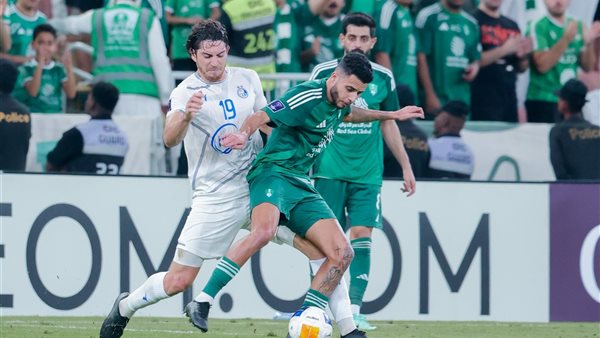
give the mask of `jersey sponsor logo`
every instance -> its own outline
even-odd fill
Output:
[[[240,98],[244,99],[248,97],[248,91],[242,86],[238,86],[237,93],[237,94]]]
[[[281,100],[276,100],[272,102],[267,106],[274,112],[277,112],[284,109],[285,107],[285,106]]]
[[[451,49],[452,53],[456,56],[463,56],[465,49],[465,43],[463,39],[456,36],[452,38],[451,45]]]
[[[238,127],[232,123],[225,123],[215,130],[215,131],[211,137],[211,145],[214,150],[218,152],[223,154],[227,154],[231,153],[232,149],[233,148],[221,146],[221,139],[227,134],[238,131]]]

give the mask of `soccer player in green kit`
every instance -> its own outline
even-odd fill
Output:
[[[334,140],[317,160],[313,169],[316,188],[332,210],[344,230],[350,229],[350,239],[355,255],[350,266],[350,287],[349,291],[354,320],[359,330],[372,330],[376,328],[368,323],[364,315],[360,314],[360,309],[369,279],[372,228],[382,228],[380,193],[381,189],[383,169],[383,146],[382,137],[403,169],[404,181],[404,190],[411,196],[415,190],[415,180],[408,157],[406,153],[398,127],[393,119],[366,123],[342,123],[336,128]],[[392,111],[397,110],[399,106],[393,74],[387,69],[371,61],[373,78],[362,95],[354,102],[354,106]],[[367,56],[377,41],[375,35],[376,23],[371,17],[363,13],[350,13],[343,20],[340,40],[345,49],[345,53],[360,52]],[[339,64],[339,59],[319,64],[313,70],[310,80],[328,78]],[[347,213],[349,222],[345,222]]]
[[[211,299],[205,301],[210,303],[221,289],[230,281],[249,258],[272,239],[280,222],[285,223],[290,229],[316,246],[326,257],[313,279],[303,305],[325,308],[332,292],[336,288],[354,255],[353,251],[332,211],[311,183],[308,173],[316,159],[333,139],[335,130],[342,121],[355,123],[391,119],[404,120],[424,116],[421,108],[413,106],[390,112],[372,110],[351,106],[367,88],[373,77],[370,62],[364,54],[352,52],[345,55],[329,78],[305,82],[292,88],[281,97],[247,118],[237,132],[225,135],[219,143],[224,147],[244,149],[249,137],[260,126],[266,124],[274,129],[264,149],[257,157],[247,177],[250,189],[251,219],[251,232],[233,245],[226,255],[218,264],[204,290]],[[201,319],[205,320],[208,314],[204,313]]]

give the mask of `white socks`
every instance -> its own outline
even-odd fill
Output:
[[[341,335],[345,335],[357,328],[354,322],[350,305],[350,302],[347,284],[343,277],[340,282],[331,295],[329,299],[329,307],[340,330]],[[316,273],[325,260],[325,258],[314,260],[310,260],[311,272],[313,276]]]
[[[204,292],[201,292],[194,300],[198,302],[208,302],[212,307],[214,300],[214,298]]]
[[[164,289],[164,278],[167,272],[159,272],[151,276],[139,287],[135,290],[131,292],[129,296],[120,301],[119,306],[119,311],[122,316],[129,318],[131,318],[136,311],[147,306],[169,297]]]

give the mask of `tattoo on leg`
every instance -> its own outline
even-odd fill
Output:
[[[338,284],[349,265],[351,261],[352,257],[352,251],[351,247],[347,247],[344,253],[341,261],[339,266],[333,266],[328,270],[326,275],[322,282],[319,285],[320,292],[327,294],[331,294]],[[338,248],[335,250],[339,252],[342,248]]]

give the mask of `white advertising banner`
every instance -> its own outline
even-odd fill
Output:
[[[548,322],[549,273],[548,245],[548,186],[544,184],[514,184],[419,182],[416,196],[407,198],[400,195],[400,182],[385,182],[382,194],[385,230],[374,233],[370,282],[363,309],[373,319],[408,320],[482,320]],[[0,173],[0,309],[3,315],[78,316],[103,316],[108,312],[115,297],[122,290],[130,290],[140,285],[151,273],[168,268],[190,201],[189,183],[183,178],[111,177]],[[307,263],[303,256],[288,247],[270,244],[258,256],[254,256],[217,298],[210,315],[220,318],[271,318],[276,311],[288,312],[298,308],[309,284]],[[139,311],[139,316],[181,316],[183,305],[201,290],[216,263],[206,262],[192,290]]]
[[[156,161],[155,154],[164,153],[162,149],[156,150],[157,146],[163,147],[161,143],[156,143],[156,128],[160,128],[161,124],[154,119],[142,116],[114,116],[113,118],[117,124],[128,135],[129,147],[121,172],[122,174],[141,175],[157,174],[153,171],[156,166],[152,161]],[[76,125],[89,120],[89,114],[47,114],[33,113],[32,118],[32,135],[27,156],[26,171],[31,172],[43,172],[43,166],[46,161],[46,156],[55,146],[65,132]]]
[[[501,130],[490,130],[486,131],[465,129],[461,132],[461,136],[472,150],[474,154],[475,165],[472,180],[511,181],[552,181],[556,178],[550,161],[549,134],[552,124],[538,124],[521,124]]]

